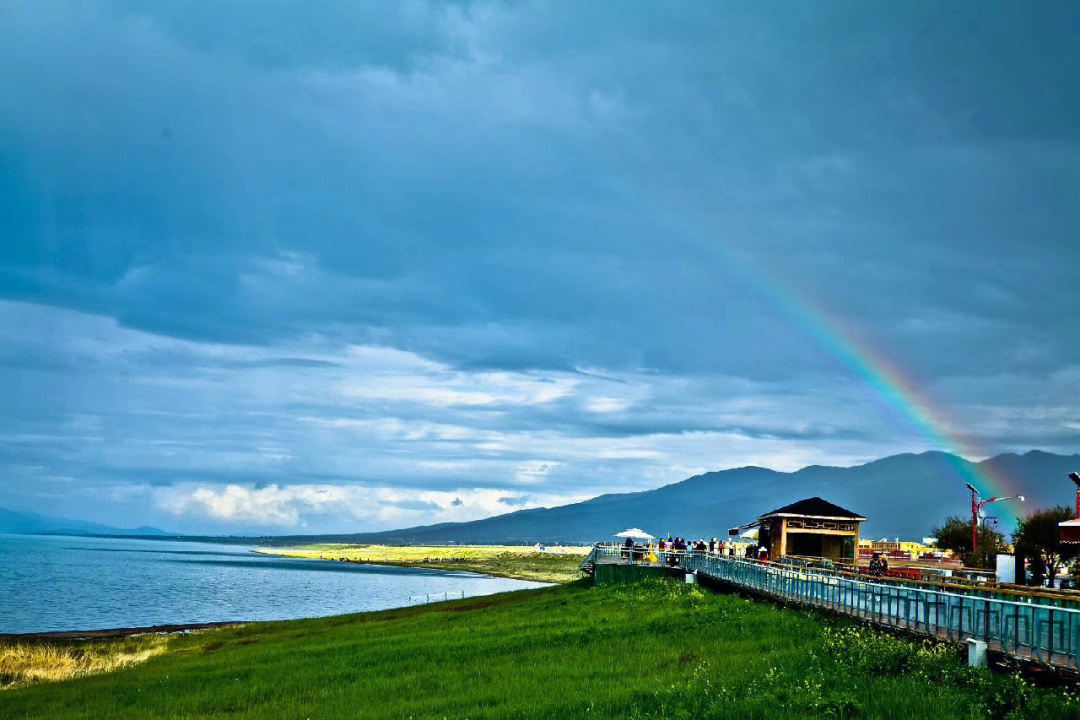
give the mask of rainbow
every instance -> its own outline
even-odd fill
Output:
[[[986,452],[962,440],[943,411],[937,408],[921,388],[919,383],[882,352],[862,340],[852,329],[845,327],[836,316],[822,307],[800,298],[773,284],[771,291],[764,293],[790,318],[817,342],[875,391],[880,398],[924,437],[932,447],[945,452],[948,463],[964,481],[976,487],[984,497],[1003,497],[1021,494],[1012,478],[1002,473],[992,473],[986,465],[977,465],[973,458],[986,457]],[[1013,521],[1017,520],[1016,504],[1011,502],[995,506],[995,512],[1006,515]],[[756,285],[765,276],[758,273]]]
[[[902,369],[883,352],[863,341],[855,331],[840,321],[839,316],[807,296],[799,295],[787,285],[779,282],[750,259],[715,241],[717,233],[695,225],[695,213],[677,213],[668,209],[657,213],[656,217],[677,228],[683,236],[698,239],[701,250],[718,256],[724,265],[738,272],[738,276],[810,337],[815,342],[867,384],[890,407],[928,441],[932,448],[945,452],[949,464],[963,480],[977,488],[983,497],[1020,495],[1014,479],[975,462],[988,455],[962,439],[959,432],[954,431],[943,410],[937,408],[913,377]],[[1006,502],[994,508],[996,513],[1004,515],[1014,524],[1018,517],[1015,502]]]

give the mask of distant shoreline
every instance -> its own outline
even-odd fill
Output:
[[[251,549],[251,553],[286,559],[312,560],[318,562],[336,562],[375,567],[385,567],[446,573],[451,572],[465,573],[487,577],[506,579],[526,580],[540,582],[531,578],[496,572],[492,572],[466,567],[455,567],[444,564],[436,563],[415,562],[384,560],[375,561],[369,560],[294,554],[295,548],[287,547],[280,548],[266,547],[256,547]]]
[[[199,623],[170,624],[136,627],[126,627],[90,630],[51,631],[20,633],[0,633],[0,642],[11,642],[53,640],[89,640],[125,637],[146,634],[168,634],[237,626],[252,624],[252,621],[219,621]],[[270,621],[254,621],[258,622],[272,622]]]
[[[365,544],[342,544],[335,543],[302,546],[256,547],[251,551],[263,555],[390,567],[477,573],[488,577],[548,583],[567,583],[579,578],[579,565],[588,552],[588,546],[562,547],[541,551],[532,546],[491,546],[469,545],[445,546],[408,546]]]

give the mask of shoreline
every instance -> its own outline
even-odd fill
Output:
[[[415,562],[384,560],[374,561],[361,559],[316,557],[278,552],[268,548],[252,548],[251,553],[276,557],[295,559],[305,559],[323,562],[336,562],[378,567],[388,567],[447,572],[458,572],[487,577],[535,582],[544,582],[550,584],[559,584],[541,580],[522,574],[511,574],[455,567],[450,567],[451,563],[429,562]]]
[[[360,565],[470,573],[494,578],[554,584],[562,584],[576,580],[579,576],[577,570],[588,551],[583,548],[575,548],[570,551],[535,551],[529,546],[401,546],[380,545],[325,544],[308,546],[258,546],[251,549],[253,553],[269,556],[351,563]]]
[[[111,628],[87,630],[44,631],[21,633],[0,633],[0,642],[40,641],[45,640],[90,640],[126,637],[148,634],[171,634],[238,626],[253,624],[253,622],[273,622],[271,621],[241,621],[222,621],[198,623],[172,624],[164,624],[148,626]]]

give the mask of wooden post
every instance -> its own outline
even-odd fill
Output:
[[[859,547],[860,539],[860,524],[857,522],[855,522],[854,548],[853,565],[858,566]]]

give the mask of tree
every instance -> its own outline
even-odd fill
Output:
[[[1019,520],[1013,537],[1017,550],[1032,559],[1034,581],[1041,581],[1040,569],[1045,568],[1051,587],[1059,570],[1065,563],[1080,555],[1080,545],[1061,543],[1059,523],[1063,521],[1073,519],[1073,510],[1066,506],[1057,506],[1052,508],[1036,510]]]
[[[937,540],[940,548],[951,550],[961,557],[964,564],[969,567],[990,568],[995,567],[997,554],[1001,551],[1004,539],[1002,534],[986,526],[979,526],[978,531],[978,551],[973,555],[971,525],[971,519],[960,516],[949,516],[943,524],[932,531]]]

